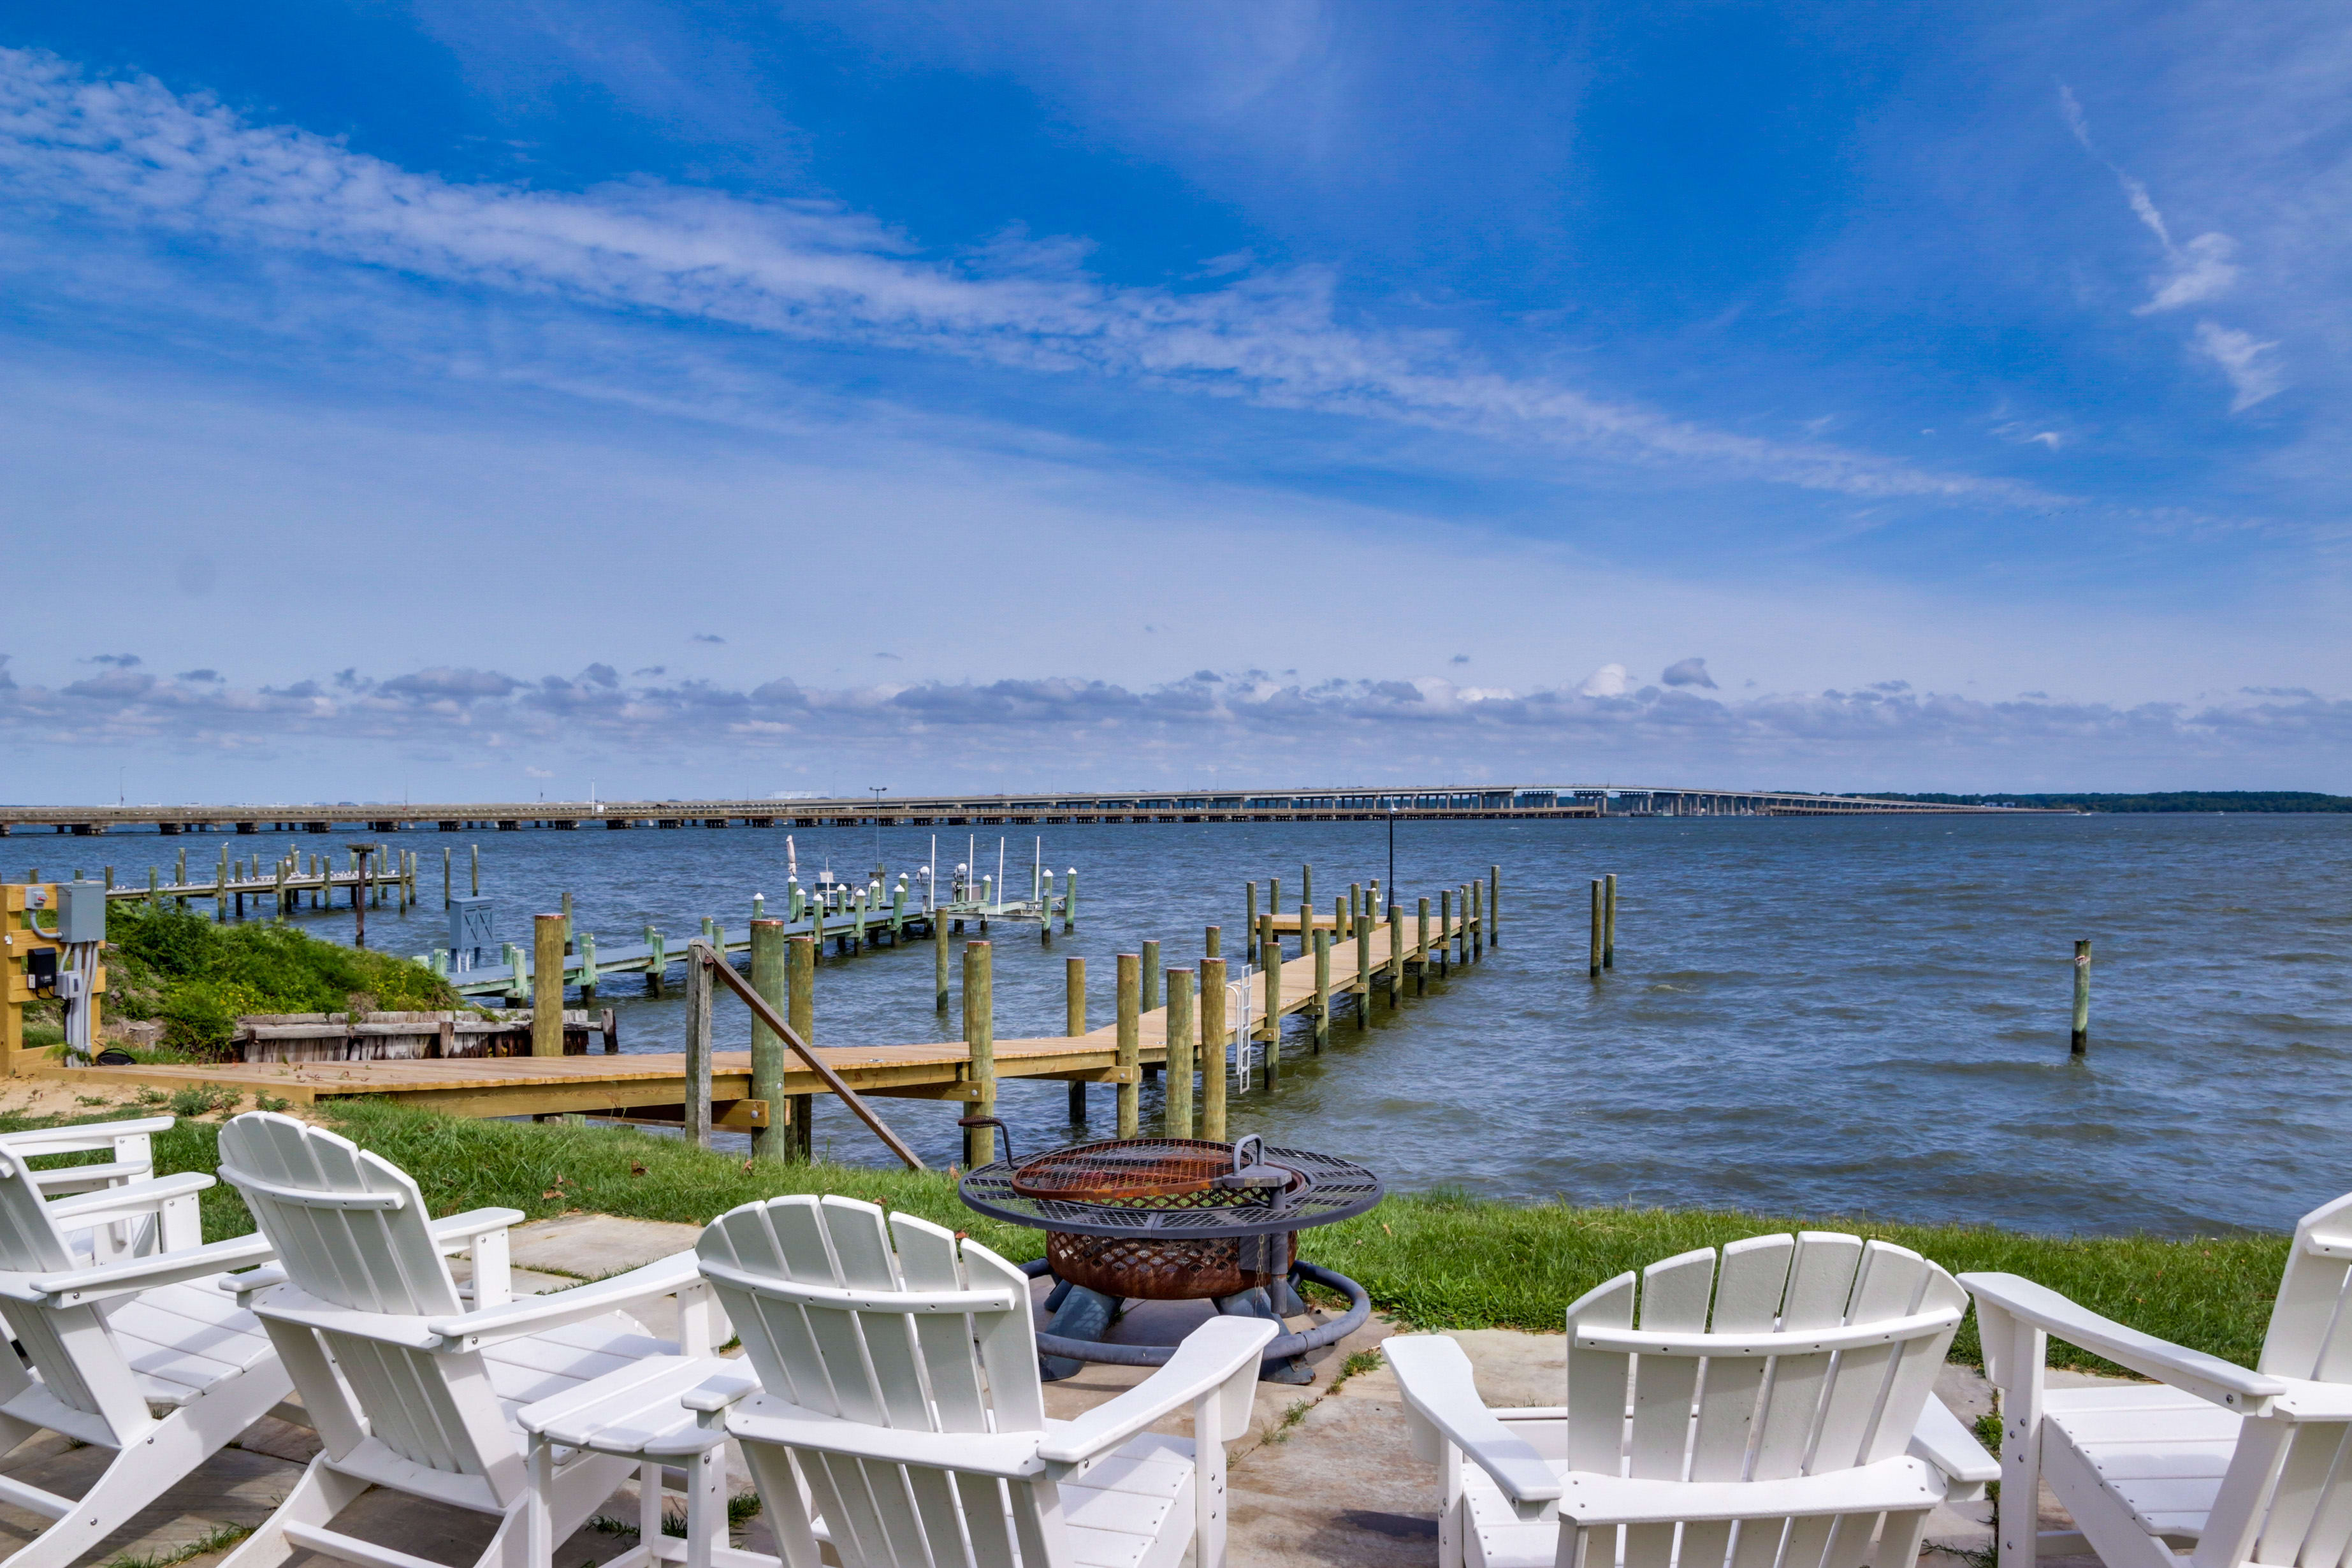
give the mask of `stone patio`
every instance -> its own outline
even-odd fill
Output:
[[[1236,1568],[1429,1568],[1435,1563],[1438,1471],[1412,1456],[1396,1382],[1383,1362],[1341,1375],[1356,1352],[1373,1351],[1396,1329],[1376,1317],[1345,1340],[1308,1357],[1315,1378],[1308,1385],[1261,1384],[1248,1433],[1230,1447],[1230,1562]],[[256,1526],[289,1489],[318,1446],[308,1430],[268,1419],[81,1560],[87,1563],[151,1564],[174,1561],[211,1568],[235,1543],[187,1554],[226,1526]],[[699,1228],[582,1214],[516,1227],[511,1241],[518,1291],[545,1291],[610,1276],[692,1246]],[[1454,1332],[1472,1360],[1482,1394],[1493,1405],[1553,1405],[1564,1398],[1564,1337],[1497,1331]],[[353,1532],[443,1563],[467,1563],[488,1540],[490,1521],[375,1491],[342,1516]],[[49,1489],[76,1495],[109,1456],[52,1437],[25,1447],[0,1469]],[[1929,1533],[1931,1568],[1974,1568],[1962,1559],[1991,1548],[1989,1504],[1939,1510]],[[1147,1369],[1088,1366],[1074,1378],[1045,1385],[1048,1415],[1066,1418],[1101,1403],[1148,1375]],[[1208,1304],[1146,1303],[1120,1321],[1111,1337],[1131,1342],[1171,1342],[1210,1313]],[[555,1568],[592,1568],[629,1547],[633,1538],[587,1528],[559,1547]],[[1937,1390],[1965,1422],[1990,1410],[1990,1389],[1974,1369],[1949,1365]],[[37,1526],[35,1517],[0,1503],[0,1553]],[[740,1543],[769,1550],[765,1527],[755,1518]],[[2064,1516],[2044,1491],[2045,1527],[2063,1528]],[[751,1489],[739,1457],[730,1463],[738,1489]],[[648,1328],[669,1336],[676,1324],[649,1318]],[[634,1518],[634,1504],[622,1500],[608,1511]],[[2053,1384],[2089,1381],[2076,1374],[2051,1373]]]

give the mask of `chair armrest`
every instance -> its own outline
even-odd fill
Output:
[[[1576,1470],[1564,1474],[1558,1510],[1561,1521],[1583,1528],[1637,1524],[1892,1511],[1931,1508],[1947,1495],[1932,1465],[1907,1455],[1862,1467],[1774,1480],[1704,1482],[1622,1478]]]
[[[1511,1434],[1477,1394],[1469,1359],[1455,1341],[1439,1334],[1392,1337],[1381,1345],[1412,1416],[1431,1426],[1485,1470],[1517,1505],[1537,1504],[1562,1498],[1562,1475],[1525,1440]]]
[[[196,1194],[216,1184],[216,1177],[200,1173],[184,1173],[47,1201],[47,1212],[60,1227],[77,1229],[151,1213],[167,1200]]]
[[[211,1276],[264,1262],[274,1256],[274,1250],[264,1236],[251,1234],[189,1249],[121,1259],[85,1269],[32,1277],[29,1283],[58,1306],[79,1305]]]
[[[1915,1425],[1906,1452],[1926,1461],[1951,1481],[1973,1488],[2001,1479],[2000,1463],[1938,1397],[1930,1393]]]
[[[2132,1371],[2244,1415],[2263,1414],[2273,1398],[2289,1391],[2285,1381],[2156,1338],[2094,1312],[2029,1279],[2004,1273],[1969,1273],[1958,1278],[1982,1308],[1986,1303]]]
[[[123,1179],[146,1179],[152,1177],[152,1161],[116,1161],[102,1163],[68,1166],[25,1172],[26,1178],[45,1194],[57,1188],[71,1187],[92,1188]]]
[[[1195,1329],[1179,1344],[1168,1362],[1139,1384],[1066,1425],[1050,1430],[1035,1452],[1048,1463],[1079,1463],[1108,1450],[1158,1420],[1221,1389],[1236,1373],[1257,1366],[1264,1347],[1276,1336],[1277,1324],[1258,1318],[1218,1317]]]
[[[155,1134],[171,1131],[176,1124],[176,1116],[163,1115],[104,1122],[80,1123],[68,1126],[33,1129],[0,1134],[0,1150],[30,1157],[82,1152],[110,1147],[117,1137]]]
[[[323,1303],[296,1289],[289,1289],[281,1294],[253,1304],[253,1310],[264,1320],[323,1331],[362,1338],[410,1349],[436,1350],[448,1348],[443,1336],[422,1317],[342,1308]]]
[[[819,1414],[763,1393],[754,1393],[728,1412],[727,1434],[746,1444],[764,1443],[893,1463],[1014,1479],[1032,1478],[1045,1473],[1045,1462],[1038,1457],[1039,1435],[1032,1431],[1000,1434],[929,1431],[882,1427]]]
[[[509,1303],[460,1315],[429,1320],[426,1325],[446,1341],[441,1349],[468,1351],[613,1311],[630,1304],[657,1299],[702,1283],[696,1253],[688,1249],[614,1278],[546,1295],[527,1297]]]

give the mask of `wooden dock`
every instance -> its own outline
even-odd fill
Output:
[[[675,1123],[682,1108],[687,1065],[684,1054],[625,1053],[513,1058],[105,1067],[19,1066],[20,1075],[59,1079],[128,1100],[144,1088],[168,1092],[204,1083],[305,1105],[343,1098],[377,1096],[467,1118],[573,1113]],[[1473,962],[1490,935],[1487,912],[1475,910],[1467,918],[1372,925],[1363,937],[1332,945],[1329,966],[1331,997],[1352,996],[1361,1011],[1377,993],[1453,963]],[[1139,1014],[1135,1066],[1121,1066],[1118,1022],[1079,1035],[994,1040],[995,1079],[1039,1079],[1077,1083],[1132,1083],[1167,1059],[1167,1008]],[[862,1097],[978,1102],[984,1099],[967,1045],[950,1042],[816,1048],[820,1059]],[[744,1131],[768,1127],[783,1112],[751,1096],[750,1053],[715,1053],[711,1092],[713,1125]],[[1263,968],[1232,988],[1227,1015],[1244,1026],[1226,1031],[1247,1092],[1252,1035],[1265,1035],[1270,975]],[[1317,1006],[1316,961],[1311,952],[1283,962],[1271,985],[1276,1018],[1311,1011]],[[788,1058],[782,1087],[786,1099],[827,1092],[823,1080],[795,1057]],[[1276,921],[1276,931],[1296,936],[1301,921],[1296,914]]]

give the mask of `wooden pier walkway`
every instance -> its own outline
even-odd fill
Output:
[[[131,1097],[143,1088],[168,1092],[204,1083],[306,1105],[347,1097],[377,1096],[468,1118],[577,1113],[675,1122],[683,1100],[688,1060],[682,1053],[624,1053],[541,1057],[104,1067],[25,1066],[19,1073],[85,1085],[87,1092]],[[1356,997],[1359,1009],[1369,1008],[1371,994],[1475,958],[1489,937],[1487,910],[1443,921],[1406,917],[1392,927],[1382,923],[1330,948],[1330,995]],[[1167,1059],[1167,1009],[1139,1014],[1136,1066],[1121,1065],[1117,1021],[1081,1036],[995,1039],[993,1047],[995,1078],[1128,1084]],[[861,1097],[973,1102],[984,1098],[963,1041],[865,1047],[818,1047],[817,1056]],[[713,1053],[711,1094],[714,1126],[745,1131],[770,1126],[770,1104],[751,1098],[750,1053]],[[1316,962],[1311,952],[1283,962],[1271,984],[1276,1017],[1312,1011],[1317,1003]],[[1270,978],[1263,968],[1232,988],[1227,1018],[1245,1011],[1248,1028],[1228,1030],[1228,1041],[1265,1031]],[[827,1086],[796,1057],[788,1057],[782,1089],[787,1097],[823,1094]],[[1296,937],[1301,922],[1297,915],[1278,918],[1276,929]],[[1251,1047],[1243,1045],[1244,1092]]]

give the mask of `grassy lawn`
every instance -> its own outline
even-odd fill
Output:
[[[1807,1227],[1847,1230],[1910,1247],[1954,1271],[1997,1269],[2025,1275],[2142,1331],[2249,1365],[2257,1354],[2288,1242],[2284,1236],[2173,1240],[2137,1237],[2057,1239],[1967,1226],[1906,1226],[1825,1218],[1500,1204],[1440,1193],[1393,1196],[1360,1218],[1312,1232],[1303,1248],[1312,1259],[1362,1282],[1378,1309],[1423,1329],[1504,1327],[1559,1332],[1565,1305],[1597,1282],[1687,1249],[1763,1233]],[[750,1165],[741,1156],[698,1151],[675,1139],[623,1128],[458,1120],[377,1101],[351,1100],[336,1108],[340,1131],[411,1173],[437,1215],[478,1206],[508,1205],[539,1219],[575,1209],[698,1225],[743,1202],[790,1192],[832,1192],[883,1203],[966,1231],[1015,1261],[1041,1255],[1042,1234],[985,1219],[961,1205],[945,1175],[835,1166]],[[157,1143],[159,1170],[211,1172],[216,1164],[216,1122],[187,1119]],[[246,1233],[252,1225],[236,1191],[223,1184],[204,1198],[207,1239]],[[2113,1370],[2073,1347],[2053,1346],[2053,1364]],[[1972,1318],[1954,1348],[1958,1359],[1978,1359]]]

